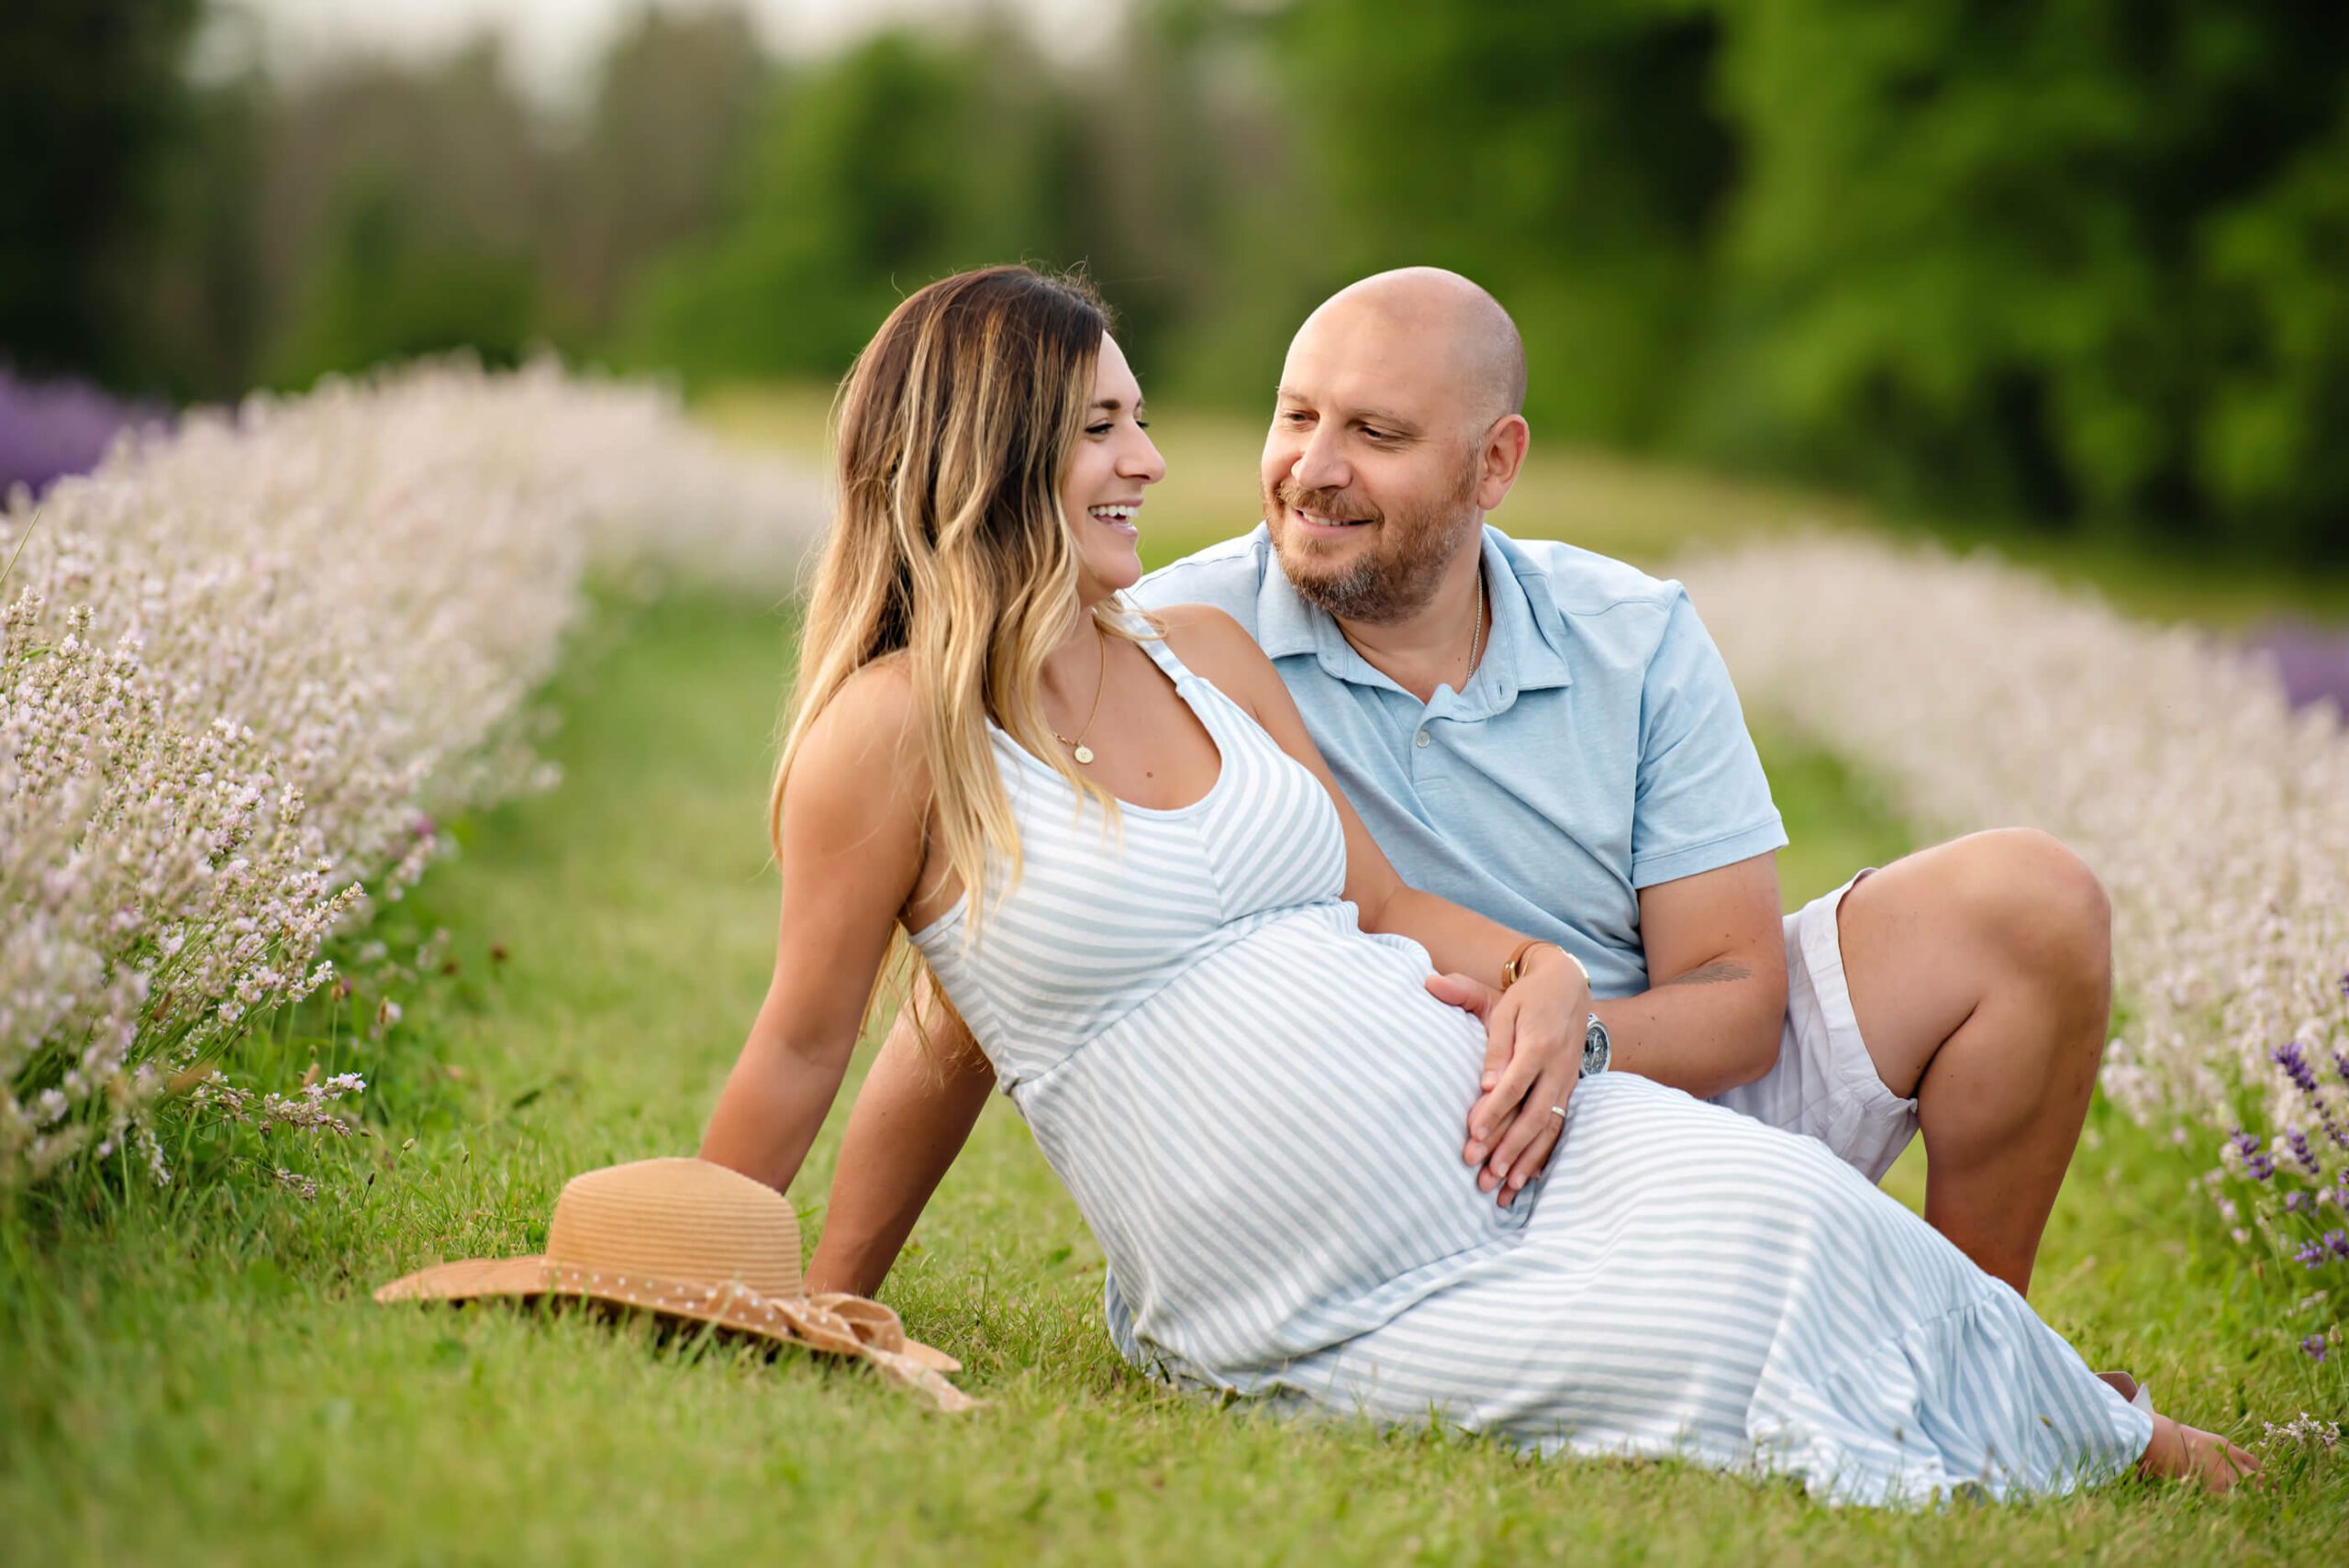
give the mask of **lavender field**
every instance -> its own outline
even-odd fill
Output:
[[[539,366],[507,377],[436,366],[184,424],[10,507],[0,528],[0,1510],[21,1561],[727,1559],[785,1549],[852,1561],[1880,1561],[1895,1556],[2294,1562],[2332,1554],[2349,1510],[2349,747],[2338,709],[2237,634],[2126,613],[2072,581],[1908,544],[1849,507],[1574,457],[1544,460],[1497,523],[1570,538],[1684,575],[1737,673],[1795,843],[1781,861],[1790,901],[1932,838],[1992,823],[2043,826],[2081,849],[2113,895],[2121,1009],[2087,1140],[2052,1224],[2033,1301],[2099,1365],[2132,1366],[2171,1407],[2263,1452],[2269,1486],[2220,1501],[2125,1484],[2062,1502],[1901,1515],[1829,1511],[1786,1489],[1667,1465],[1536,1464],[1457,1434],[1297,1428],[1179,1398],[1125,1369],[1098,1326],[1099,1255],[1012,1115],[992,1107],[885,1295],[992,1406],[959,1423],[923,1415],[855,1371],[560,1316],[380,1308],[371,1286],[429,1261],[534,1248],[562,1179],[587,1164],[689,1150],[763,989],[776,917],[763,826],[768,749],[789,671],[793,570],[822,519],[807,398],[737,397],[688,422],[664,397]],[[1165,418],[1171,480],[1148,548],[1161,561],[1245,525],[1248,429]],[[816,1233],[845,1096],[793,1198]],[[1913,1152],[1891,1181],[1912,1202],[1922,1179]]]

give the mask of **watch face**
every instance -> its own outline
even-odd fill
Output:
[[[1608,1070],[1611,1054],[1610,1038],[1604,1023],[1594,1013],[1588,1019],[1580,1075],[1588,1076]]]

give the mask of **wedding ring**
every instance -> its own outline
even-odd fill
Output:
[[[1549,1108],[1551,1112],[1560,1118],[1562,1121],[1566,1118],[1567,1113],[1564,1107],[1553,1105]]]

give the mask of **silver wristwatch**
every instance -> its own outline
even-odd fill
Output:
[[[1611,1057],[1610,1039],[1607,1027],[1595,1012],[1588,1015],[1584,1046],[1578,1078],[1585,1078],[1608,1071]]]

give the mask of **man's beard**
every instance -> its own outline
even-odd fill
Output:
[[[1298,538],[1286,523],[1273,531],[1282,570],[1300,596],[1338,618],[1357,623],[1389,624],[1409,617],[1433,600],[1447,565],[1477,537],[1469,525],[1478,470],[1472,461],[1451,496],[1415,510],[1383,514],[1341,492],[1308,489],[1285,477],[1269,492],[1267,515],[1287,506],[1330,517],[1368,517],[1362,526],[1377,529],[1382,549],[1361,552],[1344,566],[1323,567],[1315,560],[1319,541]]]

